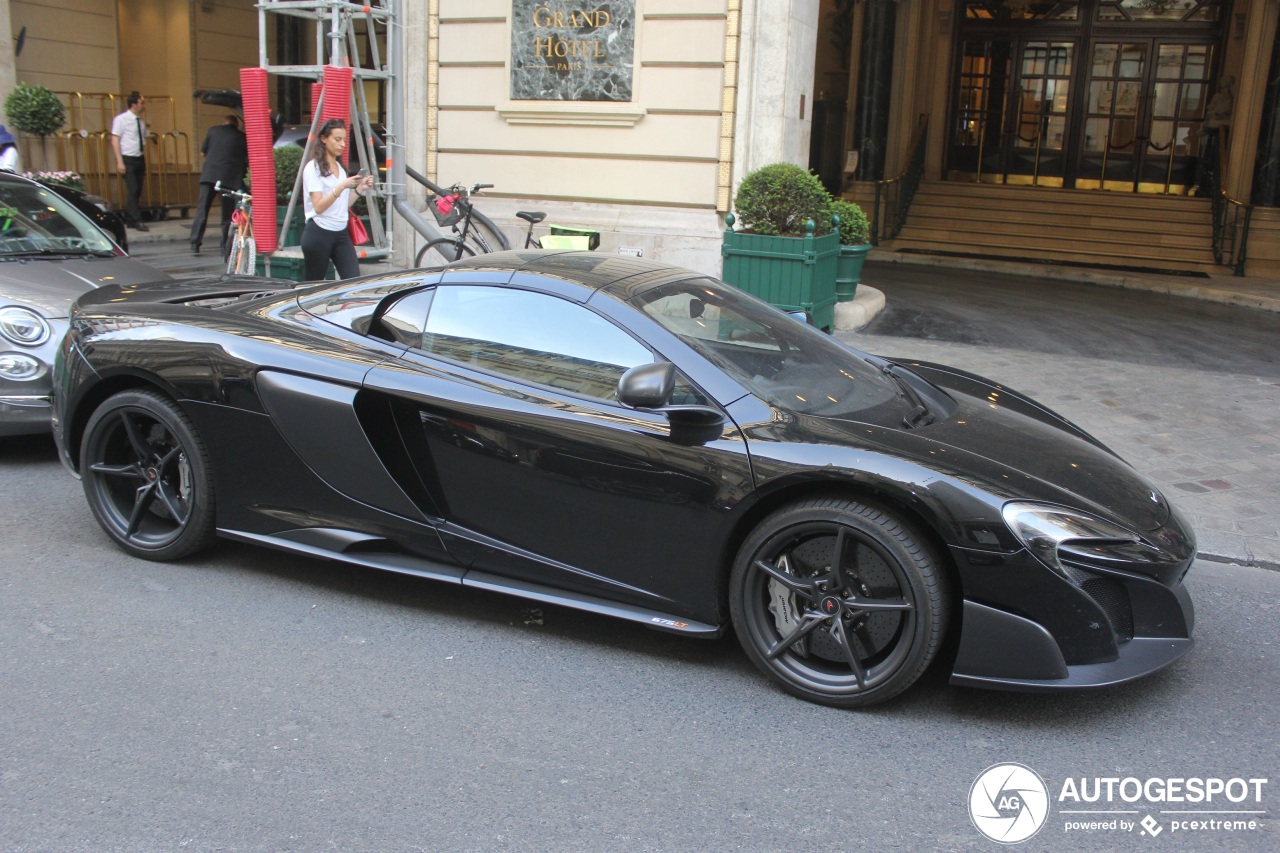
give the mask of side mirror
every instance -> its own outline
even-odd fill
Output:
[[[630,368],[619,380],[618,399],[622,404],[633,408],[660,412],[665,415],[672,426],[672,440],[680,444],[702,444],[720,437],[725,416],[716,407],[701,405],[670,405],[675,383],[675,368],[670,362],[655,362]]]
[[[634,367],[625,372],[619,381],[618,390],[618,400],[625,405],[641,409],[658,409],[668,404],[674,390],[675,380],[675,366],[668,362],[654,362]]]

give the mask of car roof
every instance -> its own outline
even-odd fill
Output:
[[[0,180],[8,182],[18,182],[26,184],[36,184],[37,182],[18,174],[11,172],[0,171]]]
[[[699,273],[672,265],[630,256],[621,256],[589,251],[512,250],[478,256],[453,263],[446,269],[445,282],[450,281],[449,271],[508,273],[507,283],[536,285],[536,278],[548,277],[575,284],[587,290],[583,300],[596,291],[604,291],[624,301],[647,289],[666,282],[700,277]]]

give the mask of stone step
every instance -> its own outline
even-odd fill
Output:
[[[1030,248],[1026,245],[968,244],[952,239],[933,240],[901,236],[883,244],[881,248],[890,251],[917,251],[934,253],[994,257],[1015,260],[1029,260],[1039,262],[1064,262],[1090,265],[1205,273],[1221,272],[1222,268],[1213,263],[1211,254],[1207,251],[1199,259],[1186,259],[1164,252],[1149,255],[1119,254],[1109,251],[1093,251],[1077,246],[1075,250],[1057,247],[1040,247]]]
[[[1195,245],[1173,243],[1158,245],[1099,239],[1085,239],[1076,234],[1058,236],[994,233],[982,229],[982,223],[978,223],[973,229],[943,228],[933,229],[909,225],[899,234],[898,241],[921,242],[940,245],[950,244],[955,251],[984,253],[989,249],[1014,252],[1023,257],[1035,257],[1042,252],[1054,251],[1114,258],[1117,263],[1138,260],[1144,265],[1169,260],[1193,263],[1207,263],[1212,261],[1211,249],[1207,242]]]
[[[946,208],[930,205],[912,208],[907,227],[947,228],[958,227],[962,230],[972,230],[974,218],[980,218],[982,230],[1005,234],[1016,234],[1046,231],[1051,234],[1069,234],[1112,242],[1175,244],[1189,243],[1195,245],[1204,244],[1211,233],[1211,222],[1207,217],[1202,221],[1139,221],[1113,216],[1086,216],[1066,217],[1050,213],[1009,210],[983,210],[980,217],[975,217],[972,209],[962,212],[957,208]]]

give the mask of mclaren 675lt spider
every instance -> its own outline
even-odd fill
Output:
[[[981,377],[936,364],[889,360],[859,351],[711,277],[645,260],[585,252],[519,251],[483,256],[444,267],[296,287],[254,280],[102,287],[80,297],[58,356],[54,389],[55,435],[97,521],[115,543],[140,558],[166,560],[190,555],[220,537],[593,611],[692,637],[718,637],[730,626],[759,670],[783,689],[808,700],[846,708],[883,701],[909,687],[935,660],[958,685],[1018,690],[1090,689],[1132,680],[1176,661],[1192,646],[1192,605],[1182,581],[1195,555],[1194,535],[1161,493],[1098,440],[1029,398]]]

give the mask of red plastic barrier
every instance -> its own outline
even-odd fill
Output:
[[[342,118],[348,129],[347,144],[341,156],[341,163],[346,164],[349,159],[349,150],[351,142],[350,131],[350,110],[353,74],[352,67],[325,65],[323,73],[323,90],[325,94],[322,110],[322,122],[335,118]]]
[[[258,253],[265,255],[278,249],[276,186],[267,74],[265,69],[255,67],[240,69],[241,87],[253,198],[253,235]]]
[[[311,116],[315,116],[317,112],[322,91],[323,91],[323,84],[314,82],[310,84],[311,104]],[[310,145],[314,140],[309,138],[308,143],[308,152],[310,152]]]

